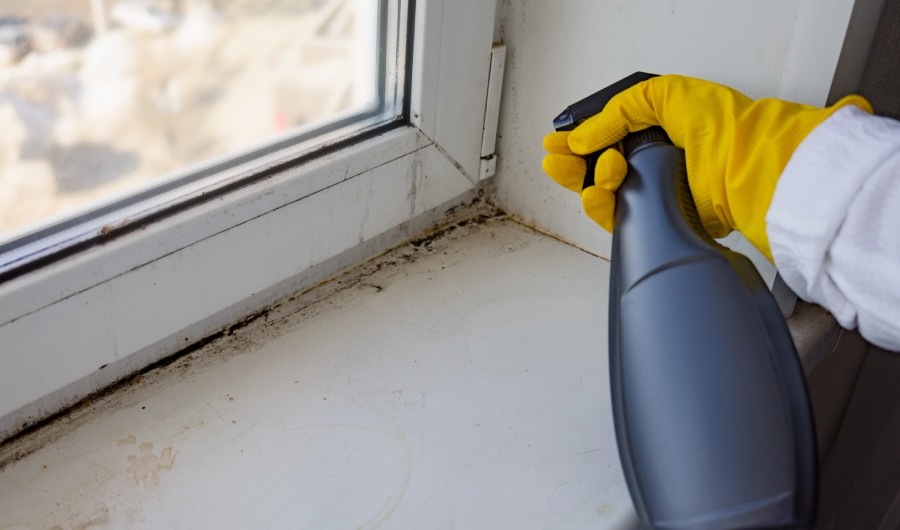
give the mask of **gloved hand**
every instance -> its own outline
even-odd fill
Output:
[[[765,218],[778,180],[796,147],[815,127],[843,105],[852,104],[872,113],[871,105],[861,96],[849,96],[824,109],[773,99],[752,100],[732,89],[706,81],[675,75],[666,75],[644,81],[613,97],[601,113],[587,120],[573,131],[551,133],[544,138],[544,147],[548,152],[543,161],[543,170],[561,185],[581,194],[585,213],[606,230],[612,232],[616,191],[626,176],[627,163],[616,149],[608,149],[600,155],[595,171],[595,185],[581,190],[587,163],[580,157],[615,144],[627,134],[657,125],[662,126],[674,144],[685,150],[688,181],[702,224],[713,238],[722,237],[737,229],[771,261]]]

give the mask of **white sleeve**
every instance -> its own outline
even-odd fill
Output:
[[[847,106],[837,111],[809,134],[794,152],[778,183],[766,218],[768,235],[774,260],[787,285],[803,299],[822,305],[847,329],[857,328],[869,342],[886,349],[900,352],[900,122],[888,118],[872,116],[854,106]]]

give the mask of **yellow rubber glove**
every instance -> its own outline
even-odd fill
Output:
[[[713,238],[722,237],[737,229],[771,261],[771,253],[766,232],[765,216],[780,176],[797,146],[819,124],[840,107],[851,103],[871,113],[871,105],[861,96],[849,96],[824,109],[773,99],[751,100],[733,89],[702,80],[667,74],[642,82],[612,98],[601,113],[587,120],[573,131],[552,133],[544,137],[544,147],[548,152],[543,161],[543,170],[561,185],[581,194],[585,213],[606,230],[612,232],[616,191],[626,176],[627,165],[621,154],[613,148],[600,155],[595,172],[595,185],[581,190],[587,165],[580,156],[614,145],[627,134],[657,125],[662,126],[674,144],[685,150],[688,181],[702,224]]]

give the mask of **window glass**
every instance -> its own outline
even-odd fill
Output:
[[[385,2],[361,0],[0,0],[0,155],[0,243],[127,196],[187,177],[237,154],[242,155],[306,141],[333,126],[385,112],[384,69],[392,66],[385,58]]]

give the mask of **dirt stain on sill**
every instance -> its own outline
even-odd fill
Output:
[[[465,236],[469,231],[491,223],[511,219],[506,213],[476,198],[472,203],[448,211],[441,224],[332,278],[290,296],[170,355],[48,417],[30,422],[16,435],[0,443],[0,470],[61,439],[105,411],[144,405],[146,395],[166,384],[174,370],[182,378],[201,372],[212,363],[223,362],[234,356],[248,354],[255,350],[254,333],[264,327],[268,336],[275,335],[287,320],[315,318],[324,308],[329,298],[350,288],[378,292],[389,287],[389,283],[372,278],[380,273],[390,276],[404,265],[442,251],[442,244]],[[157,454],[140,452],[131,463],[137,475],[152,479],[162,470],[169,470],[174,464],[175,455],[170,447]],[[121,446],[134,444],[138,441],[125,436],[115,442]],[[145,466],[152,466],[151,461],[159,465],[154,471],[141,474]]]

